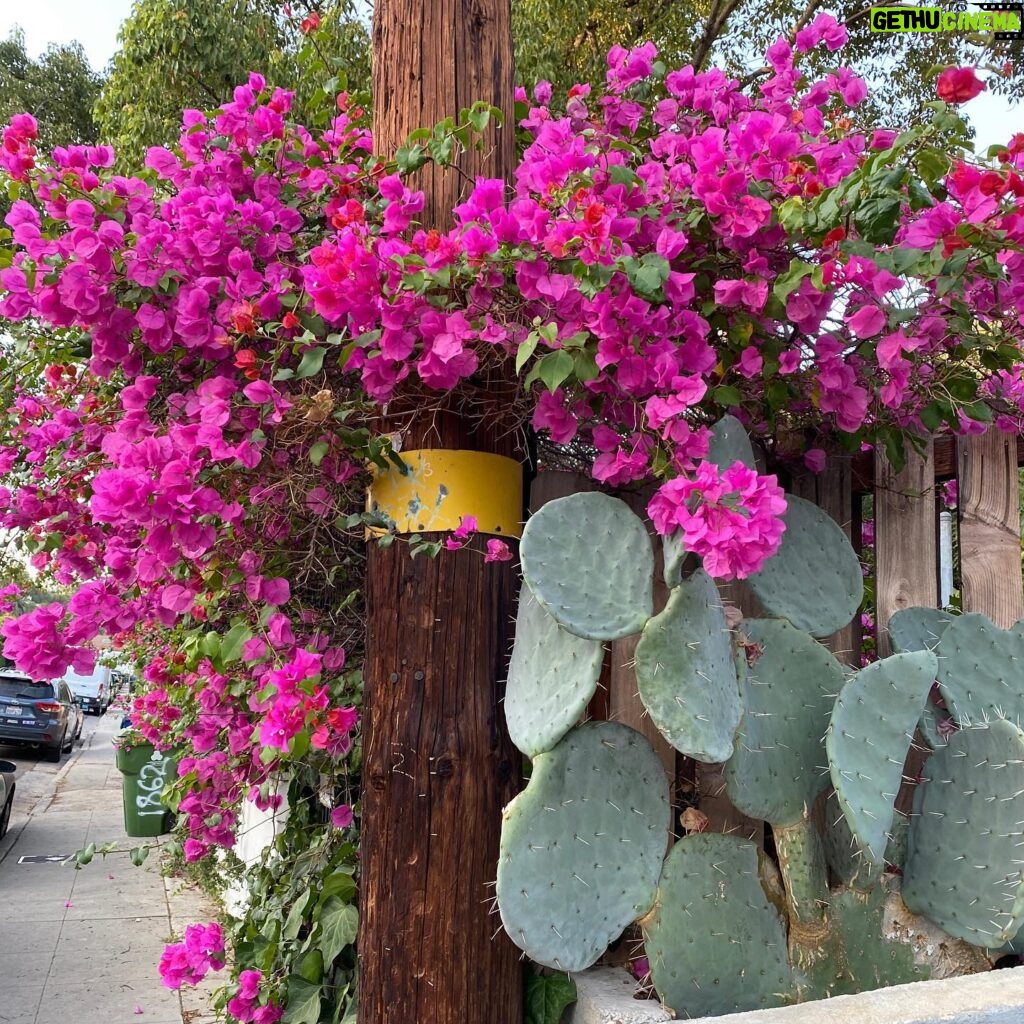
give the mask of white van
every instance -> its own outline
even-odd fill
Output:
[[[106,712],[113,698],[112,670],[98,664],[91,675],[82,675],[69,669],[64,678],[77,698],[84,711],[100,715]]]

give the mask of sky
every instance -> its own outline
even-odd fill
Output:
[[[52,42],[60,43],[78,40],[83,46],[93,67],[101,71],[116,49],[118,31],[121,23],[131,10],[132,0],[24,0],[20,3],[7,0],[0,11],[0,37],[5,37],[17,23],[25,32],[28,51],[31,57],[38,55]],[[1013,131],[1024,129],[1024,104],[1018,103],[1011,107],[1007,100],[984,94],[968,104],[965,109],[977,130],[978,151],[983,153],[987,146],[997,142],[1006,142]]]

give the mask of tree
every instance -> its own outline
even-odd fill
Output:
[[[322,84],[334,77],[333,89],[369,85],[369,40],[365,26],[354,17],[352,0],[330,0],[315,11],[310,6],[285,8],[274,0],[137,0],[119,35],[120,48],[112,59],[109,77],[97,106],[97,116],[106,141],[112,142],[121,158],[138,159],[149,146],[171,143],[179,135],[183,108],[212,109],[231,98],[232,91],[252,71],[262,71],[274,85],[297,90],[299,116],[305,117],[308,107],[326,96]]]
[[[35,61],[28,56],[24,31],[16,28],[0,46],[0,117],[6,122],[14,113],[29,112],[35,116],[39,124],[39,143],[42,150],[57,145],[94,143],[98,136],[97,126],[93,116],[93,107],[99,95],[102,78],[91,69],[84,51],[79,43],[52,45]]]
[[[821,0],[775,2],[771,0],[698,0],[690,5],[661,0],[589,0],[568,5],[560,0],[514,0],[513,19],[519,82],[529,84],[545,78],[563,92],[576,82],[603,83],[607,50],[615,44],[629,48],[653,40],[667,64],[692,62],[698,70],[714,63],[742,79],[755,73],[762,66],[760,57],[777,37],[809,21],[826,4]],[[878,124],[903,125],[928,119],[921,106],[934,97],[934,83],[926,73],[932,66],[958,63],[987,64],[1000,70],[989,78],[989,87],[1002,95],[1018,95],[1024,82],[1024,41],[995,41],[989,34],[933,33],[872,34],[864,4],[848,0],[829,7],[850,32],[841,60],[874,85],[866,112]],[[818,53],[810,66],[820,70],[835,63],[832,53]]]

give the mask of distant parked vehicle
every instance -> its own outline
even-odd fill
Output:
[[[14,795],[16,785],[13,775],[17,767],[13,762],[6,760],[0,760],[0,840],[6,833],[9,826]]]
[[[113,698],[112,671],[107,667],[98,665],[90,675],[83,675],[70,670],[65,673],[64,680],[76,695],[84,711],[99,715],[105,713]]]
[[[22,673],[5,671],[0,673],[0,745],[34,746],[42,748],[47,759],[58,763],[62,753],[72,749],[77,721],[76,698],[64,680],[37,681]]]

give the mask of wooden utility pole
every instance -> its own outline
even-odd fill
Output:
[[[522,1021],[520,955],[505,935],[492,906],[502,808],[520,787],[520,758],[507,737],[501,705],[516,586],[514,563],[483,563],[483,538],[475,539],[475,550],[443,551],[435,558],[411,559],[408,545],[399,541],[385,549],[370,544],[366,592],[368,616],[360,885],[359,1022],[365,1024],[518,1024]],[[481,99],[505,111],[507,128],[490,131],[484,150],[465,154],[460,173],[425,168],[415,184],[426,192],[423,226],[448,229],[452,210],[477,175],[509,179],[514,163],[513,74],[509,0],[377,0],[373,22],[374,136],[377,153],[390,156],[413,129],[430,126]],[[515,429],[507,422],[510,387],[501,368],[480,372],[475,394],[461,394],[457,403],[423,412],[423,395],[393,402],[385,429],[400,433],[403,451],[430,449],[485,452],[518,460]],[[469,501],[459,515],[478,514]]]

